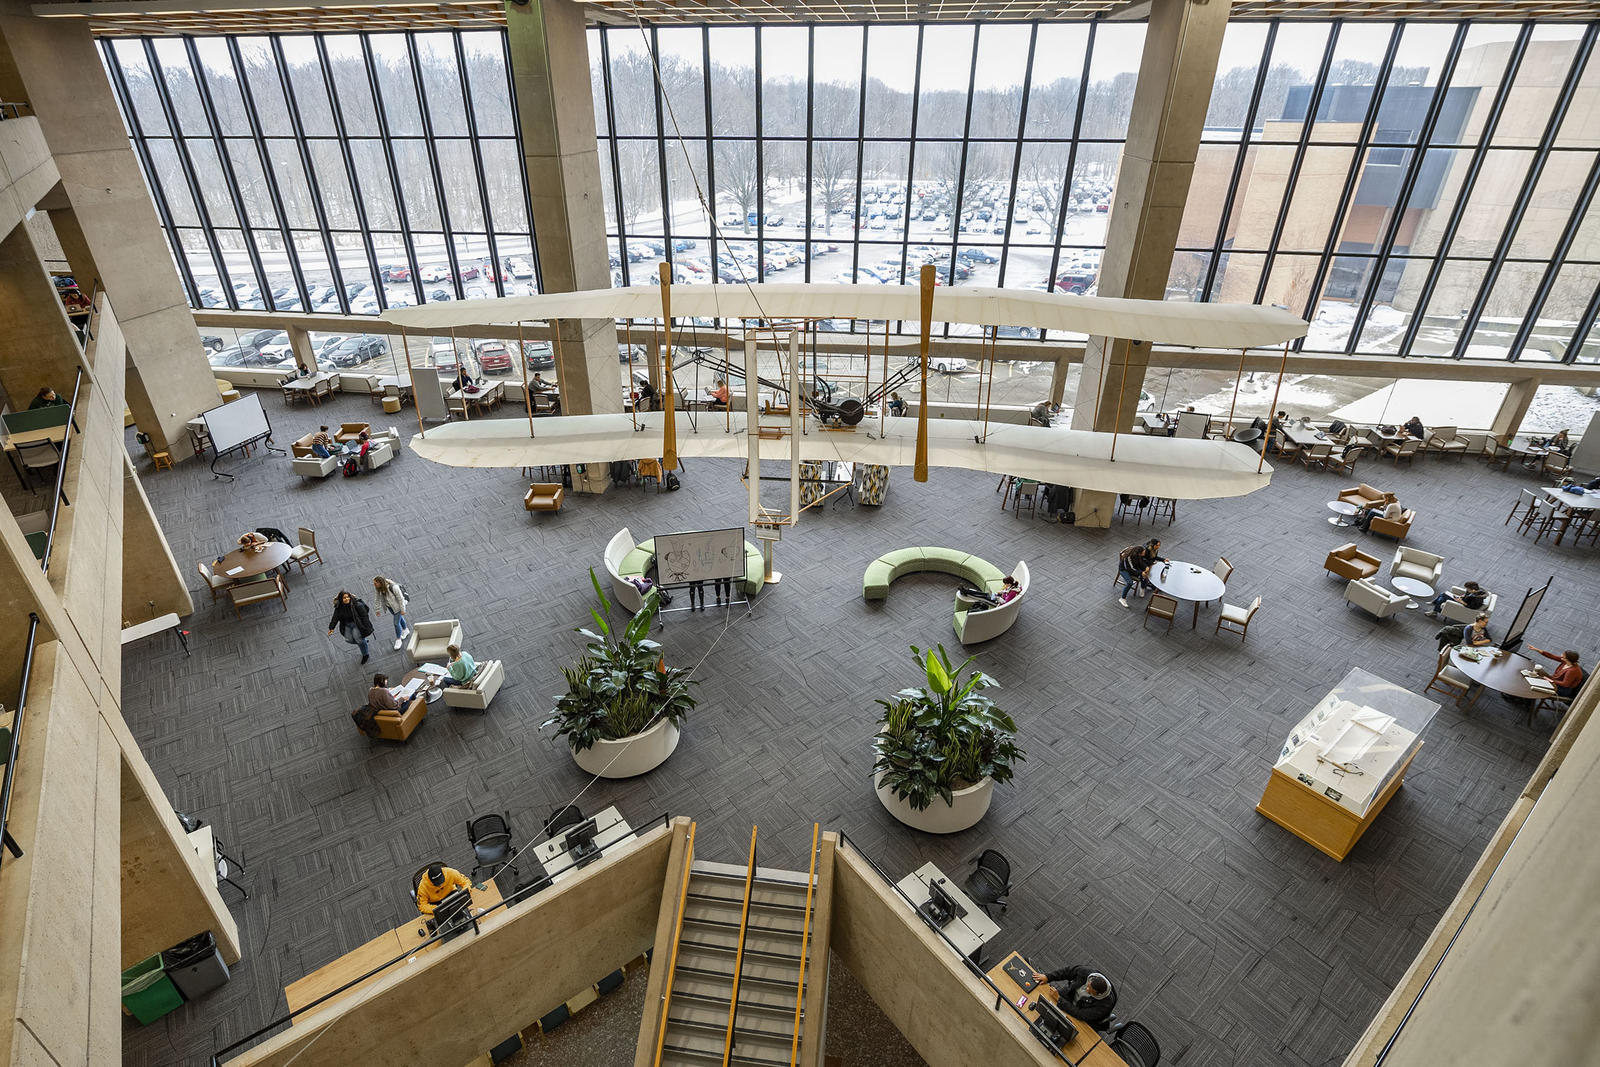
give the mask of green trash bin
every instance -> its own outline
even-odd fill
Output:
[[[183,1003],[182,995],[163,969],[162,956],[158,953],[122,973],[121,988],[123,1006],[142,1024],[147,1025],[167,1015]]]

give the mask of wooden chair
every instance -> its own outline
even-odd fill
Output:
[[[1357,462],[1363,458],[1371,449],[1367,446],[1356,446],[1345,450],[1337,455],[1330,454],[1327,463],[1328,469],[1334,469],[1347,474],[1353,474]]]
[[[1149,510],[1152,517],[1152,523],[1164,514],[1167,518],[1169,526],[1174,522],[1176,513],[1176,498],[1153,498]]]
[[[1533,499],[1518,526],[1518,533],[1525,536],[1530,530],[1536,531],[1536,543],[1551,531],[1557,520],[1556,509],[1553,504],[1541,496],[1529,493]]]
[[[1246,609],[1224,602],[1222,606],[1214,633],[1219,632],[1226,623],[1231,632],[1237,632],[1243,641],[1253,618],[1261,606],[1262,598],[1258,595]]]
[[[1552,726],[1552,732],[1558,729],[1571,705],[1571,699],[1555,696],[1544,697],[1529,707],[1525,724],[1531,729],[1540,713],[1548,709],[1556,711],[1556,719]]]
[[[1509,514],[1503,525],[1509,525],[1512,519],[1516,518],[1519,511],[1525,510],[1529,512],[1533,511],[1536,507],[1540,496],[1529,489],[1522,489]]]
[[[1219,558],[1213,570],[1226,586],[1234,570],[1233,566],[1224,556]]]
[[[1406,439],[1392,443],[1384,448],[1384,454],[1393,455],[1396,467],[1402,458],[1408,461],[1413,461],[1423,442],[1417,438],[1407,437]]]
[[[1165,619],[1168,623],[1167,630],[1171,630],[1178,606],[1176,599],[1158,592],[1151,592],[1144,615],[1142,626],[1147,629],[1148,618],[1153,615],[1158,618]]]
[[[1448,658],[1452,645],[1445,645],[1439,649],[1435,673],[1423,692],[1438,692],[1450,698],[1459,706],[1469,694],[1473,684],[1471,680],[1451,665]]]
[[[234,584],[231,579],[214,574],[206,563],[202,562],[197,564],[198,570],[210,590],[213,604],[221,597],[222,593]]]
[[[156,470],[173,468],[173,463],[170,453],[165,451],[159,451],[152,454],[153,465]]]
[[[301,527],[298,531],[299,544],[292,549],[289,562],[298,563],[304,575],[308,563],[322,564],[324,562],[321,557],[315,541],[315,534],[313,530]]]
[[[241,607],[274,599],[281,600],[283,611],[287,612],[287,590],[280,575],[274,573],[229,586],[229,594],[236,612],[236,617],[242,621]]]
[[[1313,465],[1324,470],[1331,459],[1333,445],[1326,443],[1319,443],[1303,451],[1300,456],[1301,463],[1309,470]]]

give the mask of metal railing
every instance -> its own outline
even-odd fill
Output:
[[[0,101],[0,121],[10,118],[20,118],[26,114],[32,115],[31,106],[28,102],[10,102]]]
[[[363,983],[410,959],[420,951],[458,934],[457,930],[447,930],[422,941],[402,954],[375,967],[311,1002],[271,1022],[243,1038],[212,1053],[209,1062],[212,1067],[220,1067],[223,1057],[249,1046],[283,1026],[290,1024],[298,1017],[314,1010]],[[548,879],[571,868],[547,869],[545,878],[533,880],[472,919],[472,929],[474,936],[480,933],[479,923],[493,913],[506,909],[548,887]],[[670,825],[671,813],[663,813],[634,828],[631,836],[597,846],[591,855],[603,856],[607,850],[632,844],[642,833],[657,827]],[[513,858],[523,850],[519,849],[509,858]]]
[[[670,1009],[672,986],[677,964],[678,954],[687,904],[687,897],[692,874],[696,824],[691,822],[686,836],[684,870],[678,901],[678,907],[668,967],[666,971],[654,1057],[654,1066],[659,1067],[663,1053]]]
[[[1074,1061],[1052,1043],[1042,1037],[1036,1024],[1000,989],[980,966],[960,950],[942,930],[929,924],[929,928],[960,958],[966,969],[995,995],[995,1011],[999,1011],[1002,1005],[1006,1006],[1031,1033],[1040,1037],[1041,1043],[1060,1061],[1072,1065]],[[915,912],[918,906],[881,867],[842,830],[838,832],[840,844],[849,846],[890,888],[906,901],[907,905]]]
[[[0,839],[4,846],[0,851],[0,864],[4,864],[4,852],[9,851],[13,857],[20,857],[24,854],[9,830],[9,810],[27,702],[27,697],[35,649],[39,618],[36,613],[30,612],[28,635],[26,641],[17,702],[11,727],[10,747],[6,755],[3,782],[0,786]]]
[[[729,1067],[735,1043],[735,1033],[738,1002],[749,922],[749,914],[757,865],[757,827],[753,825],[750,838],[749,857],[737,944],[735,953],[728,1019],[722,1061],[723,1067]]]
[[[65,498],[64,486],[83,374],[81,367],[77,373],[56,467],[56,476],[45,543],[41,558],[41,569],[48,574],[60,507],[64,502],[70,507],[70,501]]]

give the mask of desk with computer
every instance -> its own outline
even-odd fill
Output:
[[[576,871],[600,858],[602,851],[617,843],[635,837],[635,832],[614,806],[610,806],[585,819],[575,808],[568,807],[556,812],[546,824],[547,840],[533,847],[533,855],[543,867],[547,878],[553,883],[559,882]]]
[[[934,929],[939,930],[960,955],[977,962],[983,945],[999,934],[999,927],[980,906],[952,884],[944,873],[933,863],[927,863],[898,882],[898,889],[912,901],[919,915]]]

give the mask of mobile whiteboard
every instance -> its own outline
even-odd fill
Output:
[[[257,394],[249,393],[234,401],[203,413],[215,454],[219,456],[250,442],[271,436],[271,429]]]
[[[742,579],[746,572],[744,529],[740,527],[720,530],[696,531],[659,535],[654,538],[658,581],[664,585],[737,578]]]
[[[1543,587],[1529,590],[1507,630],[1505,638],[1500,642],[1502,648],[1513,650],[1521,644],[1521,639],[1546,593],[1553,581],[1553,575]]]

